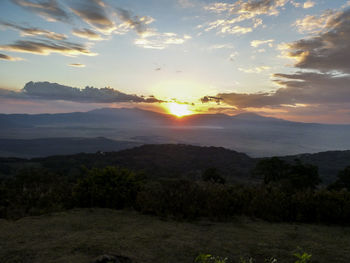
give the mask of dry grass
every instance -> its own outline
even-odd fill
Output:
[[[279,258],[281,262],[293,262],[291,254],[298,246],[313,254],[314,262],[350,262],[350,228],[295,224],[274,224],[241,218],[229,223],[218,223],[206,221],[198,221],[193,223],[172,221],[144,215],[131,211],[118,211],[106,209],[81,209],[44,216],[23,218],[17,221],[0,220],[0,263],[34,262],[43,263],[53,262],[76,263],[89,262],[97,256],[106,253],[117,254],[130,257],[136,262],[168,263],[191,262],[200,253],[210,253],[235,259],[240,256],[249,255],[261,260],[266,257],[275,256]]]

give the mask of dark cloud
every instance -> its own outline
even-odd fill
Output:
[[[291,106],[318,104],[335,104],[350,103],[350,91],[349,86],[350,80],[350,76],[340,76],[332,74],[328,74],[303,72],[292,74],[275,74],[275,82],[285,87],[279,89],[274,92],[268,93],[242,94],[243,93],[226,93],[218,94],[218,97],[222,98],[225,103],[240,108],[251,108]],[[208,102],[211,100],[206,100],[204,96],[201,102]]]
[[[164,101],[159,100],[154,97],[145,98],[140,96],[127,94],[117,90],[108,87],[100,89],[88,86],[83,89],[76,88],[48,82],[28,82],[20,92],[16,92],[4,89],[0,89],[0,97],[25,100],[25,99],[56,100],[70,101],[84,103],[118,103],[123,102],[146,103],[159,103]]]
[[[50,39],[57,40],[64,40],[68,37],[66,35],[57,33],[50,31],[34,27],[27,27],[15,24],[16,23],[2,22],[0,20],[0,25],[4,26],[5,27],[14,29],[20,31],[22,36],[42,36]]]
[[[304,69],[313,69],[325,72],[330,71],[338,71],[350,73],[350,9],[343,12],[337,12],[328,19],[326,27],[322,32],[315,36],[297,41],[286,45],[287,53],[288,56],[297,59],[296,67]]]
[[[284,54],[297,60],[294,66],[302,71],[290,74],[274,74],[274,82],[282,87],[272,92],[254,93],[247,94],[241,93],[224,93],[216,95],[228,105],[232,106],[237,110],[242,110],[249,108],[264,111],[291,119],[295,119],[299,118],[309,121],[313,119],[318,120],[323,119],[331,122],[331,116],[344,116],[350,112],[350,90],[349,86],[350,80],[350,10],[335,12],[326,11],[325,15],[321,15],[322,24],[321,29],[315,33],[312,29],[312,35],[305,38],[282,46]],[[314,29],[314,21],[316,18],[309,22],[310,19],[303,21],[303,27]],[[203,97],[201,102],[208,102],[213,101],[207,97]],[[312,22],[312,25],[307,24]]]
[[[116,28],[115,24],[110,18],[106,10],[105,3],[100,0],[85,0],[83,1],[74,1],[71,6],[71,10],[84,21],[92,26],[97,30],[106,34],[113,32]]]
[[[69,19],[69,17],[65,10],[60,6],[56,0],[12,0],[12,2],[22,7],[38,14],[42,16],[46,19],[50,21],[62,21],[67,22]]]
[[[0,53],[0,60],[14,61],[21,60],[23,59],[16,57],[14,57],[10,56],[5,54]]]
[[[134,29],[138,34],[142,34],[146,32],[148,29],[148,24],[152,23],[154,19],[150,17],[144,16],[143,17],[135,16],[129,11],[121,8],[117,8],[116,11],[118,18],[123,22],[126,27]]]
[[[72,34],[81,38],[85,38],[91,40],[101,40],[103,39],[100,34],[99,34],[92,30],[85,28],[83,29],[73,29]]]
[[[24,41],[20,40],[12,44],[6,45],[0,45],[0,50],[3,50],[15,52],[21,52],[37,54],[44,55],[48,55],[52,53],[58,53],[69,56],[76,55],[87,55],[91,56],[96,54],[91,52],[88,48],[80,44],[64,41]]]
[[[201,98],[201,102],[203,103],[207,103],[213,101],[217,103],[217,104],[221,104],[220,103],[223,99],[221,97],[209,96],[203,96],[205,97]]]

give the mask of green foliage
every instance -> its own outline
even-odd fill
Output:
[[[298,222],[342,224],[350,224],[350,192],[344,189],[340,190],[314,189],[318,177],[316,168],[299,162],[288,164],[278,159],[271,158],[257,165],[257,171],[266,173],[265,184],[248,186],[216,183],[219,175],[215,169],[209,169],[203,174],[207,181],[195,181],[179,179],[147,180],[139,174],[123,168],[114,167],[77,169],[74,176],[56,173],[44,168],[29,168],[21,170],[14,177],[8,176],[0,177],[0,217],[19,217],[27,215],[35,215],[77,207],[96,207],[121,209],[126,208],[133,208],[143,213],[147,213],[165,217],[173,217],[179,219],[193,219],[204,217],[216,220],[229,220],[233,217],[243,215],[275,222]],[[288,167],[284,172],[274,173],[269,177],[268,169],[275,167],[283,168]]]
[[[199,186],[199,185],[187,180],[164,180],[157,182],[152,182],[147,185],[138,193],[136,206],[138,210],[144,213],[151,213],[160,216],[173,216],[179,218],[185,218],[189,219],[198,217],[200,213],[204,198],[205,198],[205,194]]]
[[[210,254],[200,254],[195,260],[194,262],[197,263],[226,263],[228,259],[226,258],[224,258],[216,257]]]
[[[202,180],[208,182],[223,184],[225,184],[225,179],[221,176],[216,168],[209,168],[205,170],[202,175]]]
[[[328,187],[330,188],[328,189],[340,190],[344,188],[345,189],[349,191],[350,191],[350,166],[349,166],[342,170],[338,173],[338,177],[336,181]]]
[[[264,179],[264,183],[267,185],[273,185],[279,187],[285,191],[297,191],[305,189],[315,189],[320,182],[320,180],[317,167],[309,164],[303,164],[298,158],[292,165],[276,157],[265,159],[261,160],[256,166],[253,172],[254,175]]]
[[[264,263],[278,263],[278,260],[274,257],[269,257],[271,258],[266,258],[264,261]]]
[[[254,263],[254,259],[251,257],[246,258],[244,257],[240,257],[239,262],[240,263]]]
[[[298,260],[294,263],[307,263],[311,262],[312,255],[305,252],[298,252],[293,254],[297,259]],[[300,247],[299,250],[301,250]]]
[[[142,178],[131,172],[129,170],[115,167],[107,167],[103,169],[94,168],[90,170],[86,170],[86,174],[78,180],[73,189],[73,198],[75,199],[77,206],[84,207],[106,207],[119,209],[132,206],[134,202],[142,181]]]
[[[2,214],[6,217],[20,217],[26,215],[35,215],[45,213],[52,211],[59,210],[68,206],[67,200],[70,199],[71,193],[69,185],[66,185],[65,179],[45,169],[39,168],[27,168],[19,171],[15,177],[4,180],[0,184],[0,195],[3,200],[0,202],[0,208],[2,205]]]
[[[195,259],[194,263],[226,263],[228,260],[228,258],[222,258],[213,256],[210,254],[201,254]],[[302,251],[299,247],[298,249],[300,251],[295,253],[292,255],[298,259],[294,262],[297,263],[307,263],[311,262],[312,255]],[[241,263],[254,263],[255,259],[251,257],[240,257],[238,262]],[[271,258],[267,258],[263,261],[266,263],[278,263],[278,262],[277,258],[273,257],[269,257]]]

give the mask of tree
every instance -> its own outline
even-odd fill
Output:
[[[278,186],[288,191],[292,191],[306,189],[315,189],[318,184],[320,183],[320,179],[318,173],[318,169],[316,166],[309,164],[304,164],[299,160],[296,159],[292,165],[276,157],[265,159],[261,160],[256,166],[253,172],[256,176],[264,179],[264,183],[267,185],[269,184]]]
[[[209,168],[205,170],[202,175],[202,180],[208,182],[218,183],[221,184],[225,184],[225,180],[218,172],[216,168]]]
[[[344,188],[350,191],[350,165],[343,170],[339,171],[337,180],[331,185],[330,184],[329,189],[332,189],[339,190]]]
[[[78,206],[93,207],[104,207],[121,209],[127,206],[132,206],[135,201],[137,192],[143,179],[129,170],[116,167],[107,167],[103,169],[94,168],[90,170],[87,170],[85,176],[78,180],[73,190],[73,194]]]
[[[289,164],[282,160],[277,157],[271,157],[273,158],[264,159],[258,162],[256,166],[253,171],[253,174],[259,178],[263,178],[265,184],[269,184],[271,182],[275,182],[285,178],[288,176],[289,168]]]

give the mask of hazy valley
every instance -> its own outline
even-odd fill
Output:
[[[137,109],[109,109],[105,108],[91,111],[61,114],[40,114],[36,115],[18,114],[0,114],[0,139],[34,139],[62,137],[74,137],[85,138],[104,137],[112,140],[119,141],[107,147],[100,141],[92,141],[74,145],[75,153],[87,151],[92,153],[97,149],[104,151],[117,150],[143,144],[179,143],[206,146],[218,146],[246,153],[253,157],[260,157],[292,155],[303,153],[313,153],[333,150],[345,150],[350,149],[350,125],[336,125],[292,122],[279,119],[269,118],[250,113],[233,116],[221,114],[206,114],[186,116],[179,118],[169,115]],[[65,151],[50,151],[42,156],[53,154],[71,154],[72,150]],[[7,156],[12,155],[4,145],[0,151],[1,156]],[[27,152],[27,157],[41,156],[40,152]],[[20,154],[13,151],[13,156]],[[91,145],[90,150],[85,144]]]

